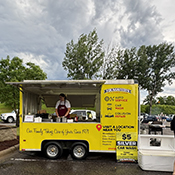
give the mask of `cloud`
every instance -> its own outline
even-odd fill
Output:
[[[148,1],[144,1],[135,0],[133,4],[133,0],[126,0],[128,1],[124,1],[125,7],[125,14],[126,15],[121,18],[121,23],[124,19],[126,22],[127,26],[121,26],[120,28],[120,32],[121,38],[123,38],[124,39],[120,41],[123,47],[137,47],[143,45],[147,45],[158,44],[162,42],[163,40],[163,35],[160,26],[160,24],[162,20],[161,16],[156,10],[155,6],[148,3]]]
[[[153,0],[152,3],[156,4],[156,10],[160,12],[162,17],[162,21],[160,26],[164,35],[165,40],[170,41],[168,42],[172,42],[174,43],[175,34],[174,30],[175,26],[175,21],[174,17],[175,13],[174,8],[175,10],[175,5],[174,0],[166,0],[166,2],[164,1],[157,0]]]
[[[167,85],[169,84],[167,82],[165,88],[164,86],[164,91],[158,94],[157,96],[170,96],[171,95],[175,97],[175,90],[174,92],[175,88],[175,80],[173,80],[171,85]]]

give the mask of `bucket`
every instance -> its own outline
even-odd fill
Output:
[[[65,117],[63,117],[62,120],[63,123],[66,123],[67,122],[67,118]]]
[[[59,116],[58,118],[57,116],[56,121],[56,122],[60,122],[61,121]]]

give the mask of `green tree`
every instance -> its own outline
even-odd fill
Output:
[[[106,65],[104,69],[105,69],[105,73],[103,77],[105,79],[131,79],[136,77],[136,75],[138,68],[138,60],[137,51],[135,47],[134,47],[130,49],[119,49],[112,48],[111,51],[108,51],[107,57],[104,62],[105,66]]]
[[[143,105],[142,103],[141,108],[141,113],[149,113],[149,105]]]
[[[40,68],[40,67],[30,62],[26,63],[26,67],[25,65],[24,67],[23,60],[17,57],[15,57],[12,59],[8,58],[10,57],[8,55],[6,59],[1,59],[0,62],[0,102],[4,103],[7,105],[11,106],[13,110],[17,113],[16,109],[20,108],[19,107],[19,91],[17,88],[7,84],[4,82],[18,82],[22,81],[26,79],[31,80],[43,80],[47,78],[46,73],[43,72]]]
[[[143,104],[146,105],[150,105],[150,96],[148,94],[144,100],[143,99]],[[152,104],[157,104],[157,101],[154,97],[152,100]]]
[[[167,104],[166,103],[166,96],[160,97],[162,96],[158,97],[157,98],[158,104],[163,105]]]
[[[120,59],[116,59],[119,61],[118,66],[118,72],[117,79],[131,79],[135,77],[136,75],[138,59],[136,52],[136,48],[134,47],[130,49],[125,49],[124,51],[120,51],[120,57],[117,57]]]
[[[145,64],[145,66],[141,67],[143,68],[139,67],[137,75],[138,76],[138,80],[140,84],[142,89],[146,89],[148,91],[150,102],[150,113],[151,115],[152,107],[152,103],[155,96],[160,92],[162,92],[166,81],[170,84],[172,83],[172,79],[175,79],[175,73],[171,71],[173,70],[172,69],[175,65],[175,61],[174,46],[171,44],[164,43],[159,45],[147,46],[148,47],[142,46],[141,48],[143,53],[139,55],[139,59],[140,63],[138,64]]]
[[[174,107],[175,103],[175,98],[172,96],[168,96],[166,99],[166,105],[173,105]]]
[[[162,113],[167,115],[171,114],[175,114],[175,106],[169,105],[153,105],[153,109],[152,112],[153,116],[155,114],[161,114]]]
[[[68,71],[67,77],[69,78],[76,79],[91,79],[96,78],[100,76],[99,71],[102,65],[103,61],[104,53],[102,48],[103,42],[103,40],[102,40],[98,42],[98,38],[96,30],[95,29],[87,35],[85,34],[80,35],[80,36],[77,43],[76,42],[75,44],[73,40],[66,45],[66,50],[64,59],[62,63],[64,69]]]
[[[109,47],[109,45],[107,49],[106,49],[104,58],[102,68],[101,67],[102,76],[100,76],[104,79],[114,79],[114,76],[116,76],[118,71],[118,62],[114,61],[117,59],[120,59],[121,53],[120,55],[120,50],[115,48],[112,48],[110,51]]]
[[[157,100],[158,100],[160,105],[175,105],[175,97],[171,96],[167,96],[169,97],[165,96],[161,97],[162,96],[158,97],[157,96]]]

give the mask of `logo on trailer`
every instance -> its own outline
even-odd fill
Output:
[[[114,98],[116,97],[109,97],[107,96],[104,98],[106,102],[110,101],[114,101]]]
[[[104,90],[104,93],[117,92],[121,92],[130,93],[131,95],[131,90],[122,88],[112,88]]]
[[[101,124],[97,124],[99,125],[96,125],[97,130],[100,131],[102,129],[102,125]]]

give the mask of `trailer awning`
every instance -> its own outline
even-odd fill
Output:
[[[32,93],[40,95],[58,95],[59,93],[72,94],[74,95],[79,94],[94,94],[98,91],[100,86],[106,82],[105,80],[25,80],[22,82],[5,82],[8,84],[19,87],[22,87],[23,90],[32,92]]]
[[[95,105],[95,99],[98,93],[99,95],[100,93],[102,83],[103,84],[134,84],[134,80],[25,80],[21,82],[6,82],[6,83],[17,87],[21,87],[24,92],[28,92],[32,94],[36,94],[45,101],[46,106],[49,107],[54,107],[56,103],[56,102],[59,98],[59,94],[62,93],[66,94],[68,99],[71,101],[72,106],[77,107],[94,107]]]
[[[8,82],[6,83],[14,86],[21,87],[24,92],[28,92],[32,94],[36,94],[45,101],[46,106],[49,107],[54,107],[56,103],[59,99],[59,94],[62,93],[66,94],[67,98],[71,103],[72,107],[94,107],[95,105],[95,101],[96,95],[100,93],[101,85],[105,83],[105,81],[103,80],[25,80],[22,82]]]

